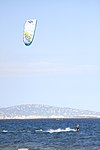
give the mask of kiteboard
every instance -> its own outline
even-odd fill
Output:
[[[36,19],[29,19],[31,20],[27,20],[25,23],[24,28],[23,41],[26,46],[32,45],[31,44],[33,41],[35,33],[37,21]]]

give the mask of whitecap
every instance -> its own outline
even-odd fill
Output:
[[[8,131],[7,130],[3,130],[2,132],[7,133]]]
[[[71,132],[69,131],[75,132],[77,130],[73,129],[72,129],[68,127],[69,128],[61,129],[62,128],[54,129],[50,129],[45,132],[52,133],[65,132]]]
[[[38,130],[34,130],[37,132],[42,132],[44,130],[40,129]]]

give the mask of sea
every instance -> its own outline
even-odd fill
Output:
[[[27,119],[29,120],[0,120],[0,150],[17,150],[21,148],[26,148],[29,150],[100,150],[100,119],[35,119],[31,120]],[[79,124],[80,126],[80,130],[78,133],[76,130],[76,125]]]

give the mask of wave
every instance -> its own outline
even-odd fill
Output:
[[[40,129],[34,131],[37,132],[44,132],[47,133],[45,132],[49,133],[53,133],[66,132],[76,132],[76,129],[73,129],[69,127],[68,128],[62,129],[61,128],[55,129],[50,129],[46,130]],[[7,133],[8,132],[12,133],[15,132],[19,133],[28,132],[33,132],[29,130],[13,131],[3,130],[2,129],[2,133]]]
[[[37,132],[42,132],[53,133],[66,132],[76,132],[76,129],[72,129],[68,127],[69,128],[61,129],[62,128],[54,129],[42,130],[43,129],[37,130],[35,131]]]
[[[34,130],[37,132],[45,132],[41,129],[37,129],[39,130]]]
[[[63,129],[59,128],[57,129],[51,129],[47,130],[47,132],[52,133],[65,132],[71,132],[69,131],[75,132],[76,130],[75,129],[67,128]]]
[[[2,130],[1,132],[0,130],[0,132],[5,133],[9,133],[7,132],[12,133],[21,133],[28,132],[32,132],[28,130],[27,132],[27,130],[15,131]]]
[[[3,133],[7,133],[9,131],[7,130],[2,130]]]

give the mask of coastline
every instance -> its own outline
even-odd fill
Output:
[[[57,118],[43,117],[36,117],[34,118],[0,118],[0,120],[86,120],[86,119],[90,120],[94,119],[95,120],[99,120],[100,118],[100,117],[76,117],[62,118]]]

